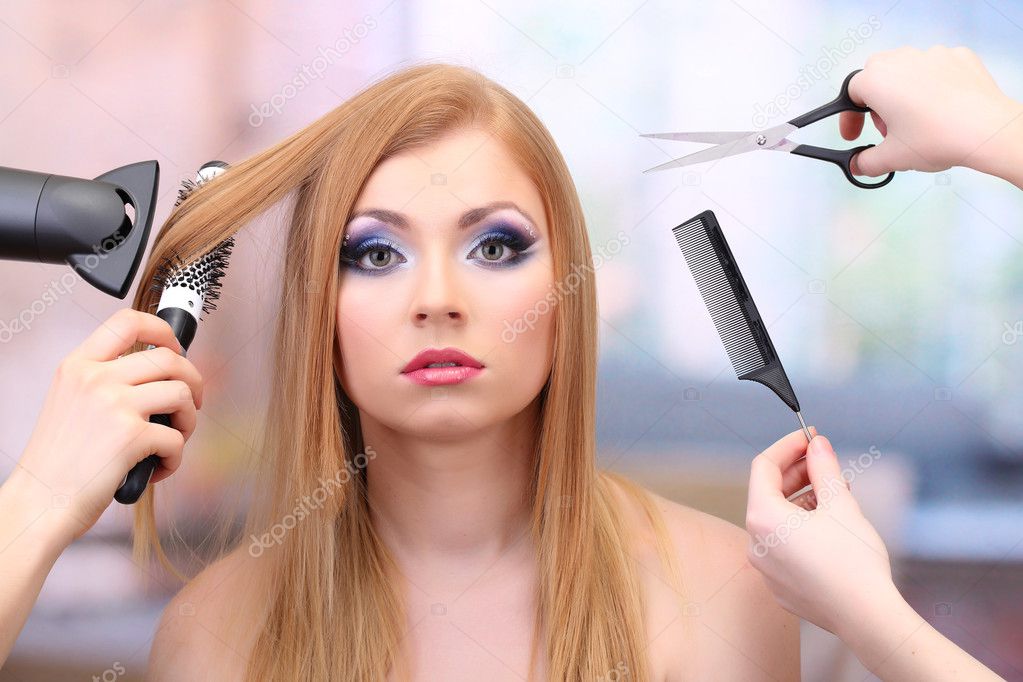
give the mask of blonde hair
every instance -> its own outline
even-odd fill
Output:
[[[294,500],[346,468],[354,472],[308,521],[295,525],[266,556],[271,577],[265,621],[249,661],[249,680],[336,679],[383,680],[390,667],[404,670],[400,648],[405,626],[404,602],[395,582],[396,566],[372,525],[367,507],[365,469],[355,466],[363,447],[357,410],[339,383],[335,309],[339,280],[338,257],[345,226],[364,184],[382,159],[428,143],[446,132],[469,126],[481,127],[502,142],[534,183],[545,203],[555,281],[565,278],[574,263],[594,272],[582,208],[569,171],[547,128],[514,94],[469,67],[427,62],[407,67],[374,83],[299,132],[236,165],[200,187],[169,216],[154,245],[141,281],[150,282],[161,259],[176,254],[187,262],[212,248],[290,193],[297,194],[287,233],[280,311],[275,330],[270,405],[286,405],[288,411],[269,409],[259,464],[262,469],[242,539],[257,535],[294,508]],[[554,307],[554,359],[550,377],[541,391],[530,500],[539,579],[531,664],[541,647],[550,680],[602,679],[624,668],[633,679],[648,679],[643,595],[632,553],[635,532],[616,502],[612,479],[641,504],[656,537],[658,556],[682,594],[671,543],[659,511],[642,488],[621,476],[597,469],[595,455],[597,305],[592,275]],[[162,563],[183,578],[167,561],[154,524],[153,485],[136,507],[135,556],[143,562],[154,549]],[[157,294],[141,286],[133,304],[137,310],[156,312]]]

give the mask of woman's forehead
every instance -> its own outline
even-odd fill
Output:
[[[471,129],[452,133],[426,145],[402,152],[381,162],[372,173],[354,207],[353,216],[375,210],[383,210],[409,217],[413,224],[419,216],[424,220],[458,223],[467,212],[496,204],[517,209],[541,229],[545,227],[544,208],[539,191],[497,137]]]

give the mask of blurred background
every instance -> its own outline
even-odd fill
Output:
[[[1014,2],[765,2],[678,3],[659,0],[541,2],[366,0],[291,3],[249,0],[111,1],[86,5],[18,0],[0,6],[0,166],[91,178],[118,166],[154,158],[161,164],[160,196],[151,241],[173,205],[179,183],[211,158],[235,163],[305,127],[377,78],[419,60],[444,60],[477,68],[518,94],[550,128],[573,172],[588,219],[600,297],[599,441],[601,465],[629,473],[661,494],[743,525],[749,461],[776,439],[798,427],[795,416],[763,385],[738,382],[670,229],[704,209],[715,210],[811,424],[828,435],[850,470],[856,497],[889,546],[897,583],[919,614],[1006,679],[1023,680],[1023,330],[1023,195],[1005,181],[960,168],[937,174],[901,172],[885,190],[857,190],[833,166],[778,154],[750,155],[643,176],[642,170],[703,147],[639,138],[644,131],[756,129],[780,123],[834,98],[844,77],[875,52],[902,46],[965,45],[975,50],[1006,94],[1023,101],[1023,7]],[[205,405],[178,475],[159,487],[160,524],[180,531],[172,557],[180,566],[200,566],[207,529],[243,495],[239,481],[262,425],[284,207],[241,229],[218,311],[209,317],[188,355],[206,378]],[[0,680],[141,679],[158,617],[179,585],[159,570],[131,562],[128,510],[113,503],[97,526],[58,559]],[[126,301],[106,296],[55,264],[1,262],[0,272],[0,475],[6,478],[26,445],[58,362]],[[871,679],[833,636],[803,623],[804,680]],[[844,148],[835,118],[795,135],[797,140]],[[870,124],[858,144],[881,141]]]

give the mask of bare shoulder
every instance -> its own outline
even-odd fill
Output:
[[[748,534],[745,529],[723,519],[668,499],[644,488],[664,522],[665,530],[674,547],[672,557],[677,563],[682,584],[681,596],[673,587],[657,556],[654,532],[641,505],[618,487],[618,495],[640,541],[636,554],[642,568],[641,577],[647,588],[653,656],[659,651],[670,660],[664,679],[769,680],[798,680],[800,676],[799,659],[799,619],[777,603],[760,574],[747,560]]]
[[[258,598],[258,587],[260,579],[259,560],[252,557],[242,548],[238,548],[208,565],[179,591],[165,607],[154,638],[148,664],[147,679],[157,681],[242,679],[262,620],[261,604]]]

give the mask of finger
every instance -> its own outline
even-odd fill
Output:
[[[810,483],[808,476],[806,458],[802,457],[789,467],[782,472],[782,493],[787,498]]]
[[[848,93],[849,97],[856,105],[870,107],[869,83],[866,77],[866,70],[860,70],[850,80],[848,86]]]
[[[862,112],[848,111],[840,112],[839,123],[840,133],[843,139],[850,140],[856,139],[862,131],[864,123],[864,116]]]
[[[193,400],[198,408],[202,407],[203,384],[202,378],[196,367],[185,357],[167,347],[163,346],[128,354],[107,364],[111,378],[121,383],[134,386],[150,382],[173,379],[185,381],[190,387]]]
[[[196,410],[188,385],[181,381],[172,380],[147,383],[131,388],[130,399],[132,405],[145,420],[153,415],[164,414],[170,415],[172,428],[182,432],[187,441],[194,431],[197,419]]]
[[[143,342],[158,346],[166,346],[180,353],[183,349],[176,338],[170,325],[165,321],[155,315],[128,308],[118,311],[105,321],[70,354],[84,359],[101,362],[116,359],[137,342]]]
[[[809,475],[818,504],[822,503],[829,504],[847,502],[851,494],[842,474],[840,464],[831,446],[830,442],[826,437],[818,435],[813,438],[809,447],[807,457]]]
[[[751,507],[763,505],[785,500],[783,493],[783,471],[789,468],[801,457],[805,455],[807,444],[806,436],[801,429],[790,433],[756,456],[751,463],[749,494],[748,500]]]
[[[159,465],[150,478],[150,483],[156,483],[172,475],[179,467],[181,463],[185,438],[178,430],[151,422],[140,437],[145,439],[147,452],[145,457],[155,453],[160,459]]]
[[[853,175],[863,175],[873,177],[884,175],[894,170],[898,170],[889,158],[896,147],[887,139],[878,145],[864,150],[851,158],[850,163],[850,169]]]
[[[887,125],[881,117],[877,112],[871,111],[871,117],[874,124],[882,136],[887,136]]]

